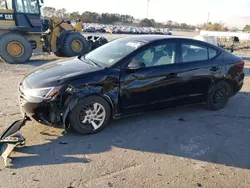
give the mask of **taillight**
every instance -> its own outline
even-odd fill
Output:
[[[243,70],[245,63],[244,61],[240,61],[236,63],[236,65],[238,68],[242,68]]]

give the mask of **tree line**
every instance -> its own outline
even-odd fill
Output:
[[[95,12],[85,11],[87,12],[79,13],[78,11],[76,12],[70,12],[69,14],[65,8],[61,9],[56,9],[52,7],[44,7],[42,12],[44,17],[51,17],[55,16],[59,18],[60,19],[64,19],[73,20],[80,19],[85,23],[93,23],[112,24],[116,22],[131,23],[136,19],[132,16],[128,15],[124,15],[109,13],[105,13],[99,14]]]
[[[126,15],[110,13],[101,13],[101,14],[94,12],[86,11],[82,13],[78,12],[79,11],[73,12],[67,12],[66,8],[61,9],[57,9],[53,7],[43,7],[42,12],[44,17],[51,17],[55,16],[61,19],[72,20],[82,19],[81,20],[82,22],[87,23],[111,24],[121,23],[127,25],[139,26],[144,27],[150,27],[167,28],[187,30],[195,30],[196,28],[205,30],[216,31],[238,31],[239,29],[234,27],[234,28],[229,29],[224,23],[210,23],[212,22],[202,24],[200,25],[190,25],[186,23],[180,23],[169,20],[164,23],[161,23],[157,22],[153,19],[147,19],[147,18],[140,20],[139,21],[132,16],[130,15]],[[243,30],[244,31],[250,31],[250,25],[246,25]]]
[[[250,32],[250,25],[246,25],[243,29],[243,31]]]
[[[209,31],[229,31],[229,28],[227,26],[226,27],[224,23],[214,23],[208,22],[210,23],[199,25],[198,27],[201,29]],[[233,29],[237,30],[239,29],[235,28]]]
[[[124,24],[136,26],[147,27],[169,28],[180,29],[186,29],[193,30],[197,27],[193,25],[189,25],[185,23],[181,23],[173,22],[170,20],[165,23],[161,23],[157,22],[153,19],[147,19],[147,18],[137,21],[134,17],[130,15],[126,15],[110,13],[103,13],[99,14],[95,12],[86,11],[86,12],[81,13],[77,11],[75,12],[67,12],[66,8],[60,9],[56,9],[53,7],[44,7],[42,12],[44,17],[48,17],[50,18],[54,16],[55,16],[60,19],[70,20],[74,20],[81,19],[82,22],[87,23],[111,24],[121,23]]]

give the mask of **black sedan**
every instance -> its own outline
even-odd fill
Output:
[[[155,35],[147,36],[141,35],[139,36],[132,36],[115,40],[106,44],[83,56],[57,62],[50,63],[37,68],[23,78],[20,84],[19,91],[19,96],[21,109],[24,116],[46,124],[67,128],[72,126],[77,132],[84,134],[90,134],[95,133],[103,129],[111,119],[116,119],[120,117],[158,109],[196,103],[204,103],[210,110],[217,110],[224,108],[230,98],[240,91],[243,85],[244,76],[244,63],[241,57],[232,54],[214,45],[197,40],[181,37]]]

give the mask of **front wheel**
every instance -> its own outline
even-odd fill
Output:
[[[91,96],[83,99],[78,103],[72,111],[69,116],[69,122],[73,129],[79,133],[84,135],[89,134],[93,134],[98,132],[105,128],[109,121],[111,116],[111,109],[109,103],[104,99],[100,97],[96,96]]]
[[[207,105],[209,109],[214,110],[219,110],[223,108],[224,108],[228,101],[230,97],[231,93],[231,89],[230,85],[226,82],[224,81],[220,81],[213,86],[211,90],[208,94],[207,99]]]

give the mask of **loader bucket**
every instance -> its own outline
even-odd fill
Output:
[[[24,118],[24,119],[16,121],[10,125],[7,129],[0,134],[0,154],[4,161],[4,165],[7,166],[9,166],[10,162],[12,161],[8,158],[11,153],[14,149],[16,147],[20,147],[24,145],[25,143],[25,138],[21,135],[17,133],[25,124],[27,120],[27,118]]]

